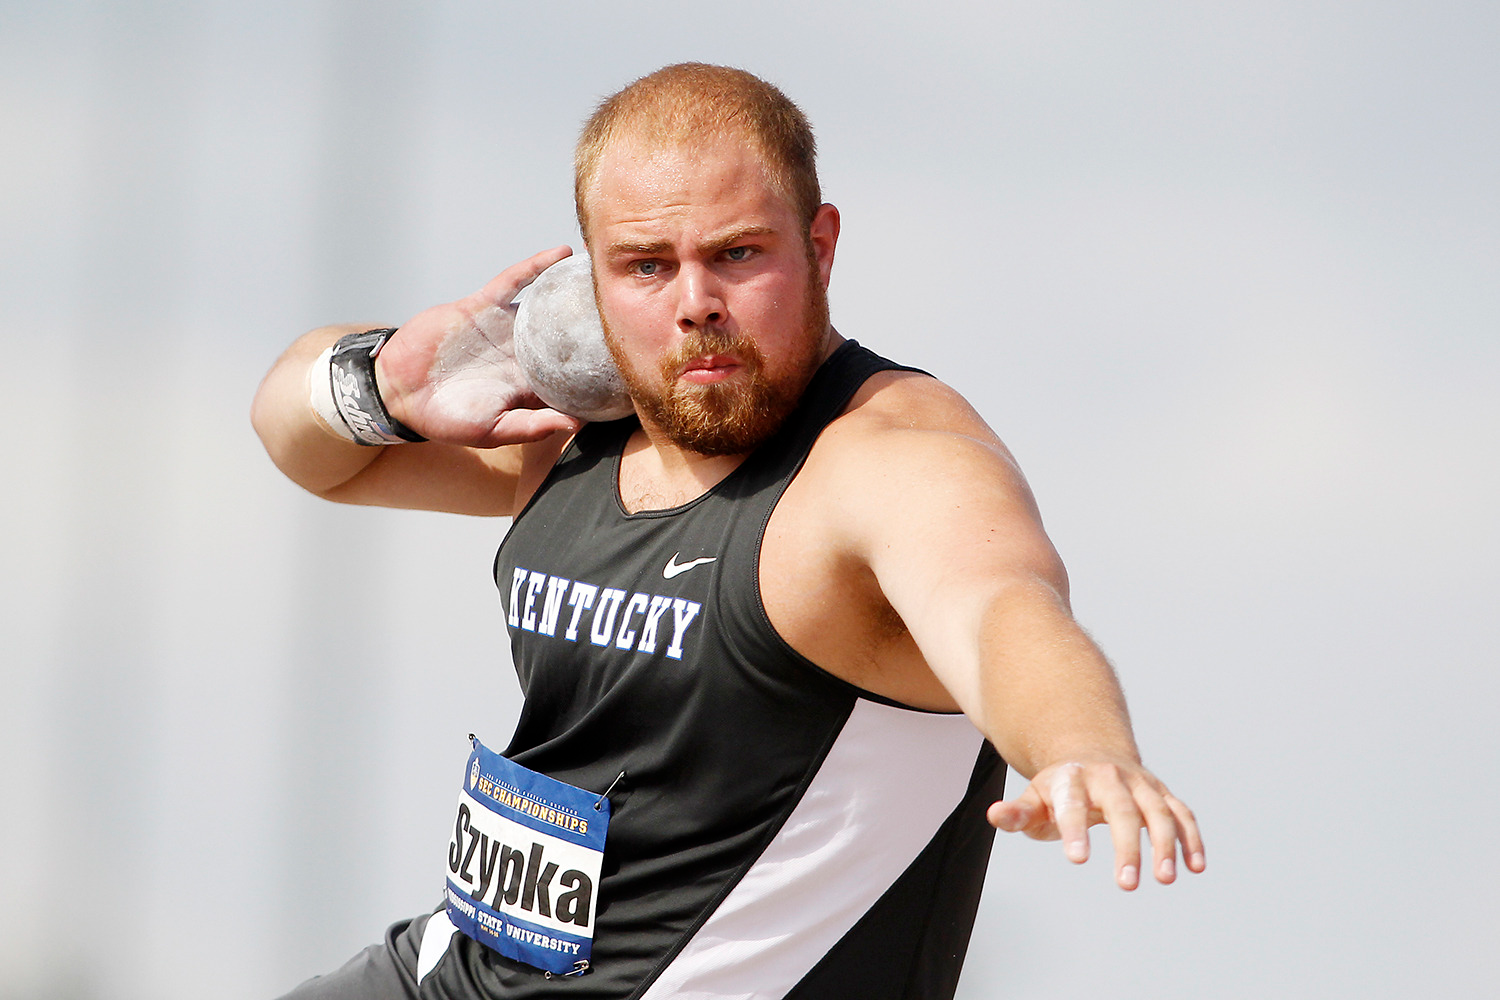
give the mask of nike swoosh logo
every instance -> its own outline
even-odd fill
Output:
[[[697,566],[715,562],[718,557],[707,557],[699,558],[680,564],[676,561],[680,553],[675,553],[663,569],[662,574],[665,579],[671,579]]]

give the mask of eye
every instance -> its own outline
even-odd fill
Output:
[[[725,257],[731,261],[738,262],[746,260],[751,254],[751,248],[744,246],[730,247],[725,252]]]
[[[651,276],[658,273],[660,265],[658,261],[652,260],[643,260],[634,262],[631,266],[632,272],[638,275],[645,276]]]

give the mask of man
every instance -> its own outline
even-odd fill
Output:
[[[299,340],[270,372],[255,402],[254,422],[276,464],[298,483],[329,500],[517,517],[495,567],[527,703],[505,759],[611,806],[598,888],[578,869],[569,913],[593,948],[574,976],[544,973],[453,928],[506,879],[462,807],[450,852],[448,908],[404,924],[337,974],[305,984],[293,997],[667,997],[950,997],[972,923],[993,827],[1061,841],[1070,861],[1087,860],[1089,824],[1109,823],[1118,885],[1133,890],[1141,878],[1140,829],[1148,831],[1154,878],[1174,881],[1179,847],[1189,870],[1203,870],[1203,846],[1192,813],[1140,764],[1119,687],[1107,662],[1069,613],[1066,577],[1019,470],[1001,442],[958,395],[931,377],[887,362],[840,336],[829,323],[825,296],[839,233],[839,212],[820,200],[808,124],[781,92],[744,72],[688,63],[643,78],[602,104],[579,140],[575,196],[608,342],[630,390],[636,417],[590,425],[539,406],[517,374],[509,344],[510,303],[519,289],[568,251],[550,250],[506,271],[476,295],[419,314],[383,340],[368,376],[381,401],[352,414],[328,405],[329,348],[362,327],[320,329]],[[563,910],[556,866],[524,865],[517,850],[510,888],[553,919]],[[994,752],[1031,783],[1016,798],[998,802],[1004,769]],[[352,437],[426,442],[360,448]],[[543,934],[540,947],[577,948]],[[486,887],[466,896],[460,878]]]

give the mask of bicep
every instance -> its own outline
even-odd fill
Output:
[[[949,439],[924,442],[921,457],[904,448],[882,458],[900,480],[901,503],[884,511],[890,524],[871,530],[870,565],[891,606],[901,615],[928,666],[960,706],[1017,770],[1030,777],[1043,763],[1066,755],[1106,750],[1122,758],[1135,754],[1123,698],[1109,663],[1071,614],[1065,569],[1044,530],[1028,490],[1008,456],[979,442]]]
[[[998,631],[1018,636],[1024,629],[1055,634],[1072,626],[1066,571],[1043,528],[1033,497],[1014,461],[999,443],[953,433],[902,431],[880,449],[880,469],[870,471],[882,479],[884,489],[862,491],[861,515],[850,526],[885,598],[902,619],[927,664],[964,710],[980,723],[991,710],[984,691],[994,685],[995,655],[986,643]]]
[[[870,498],[858,528],[863,536],[857,541],[888,598],[904,618],[944,621],[974,612],[992,593],[1017,587],[1050,591],[1066,610],[1069,586],[1064,566],[1046,534],[1030,489],[1009,454],[999,444],[947,432],[907,432],[881,450],[877,475],[884,481],[879,491],[861,491]]]

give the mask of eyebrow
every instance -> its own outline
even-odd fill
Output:
[[[700,245],[697,249],[710,255],[716,254],[750,237],[775,234],[776,230],[770,226],[755,224],[746,224],[732,229]],[[635,241],[626,239],[612,242],[606,247],[606,253],[613,256],[628,255],[641,255],[648,256],[661,254],[672,249],[672,244],[664,240]]]
[[[720,236],[701,245],[699,249],[711,255],[716,254],[750,237],[775,234],[775,229],[767,225],[746,224],[734,228]]]
[[[606,253],[612,256],[629,255],[654,255],[659,254],[670,248],[670,244],[664,241],[635,241],[623,240],[611,242],[606,248]]]

